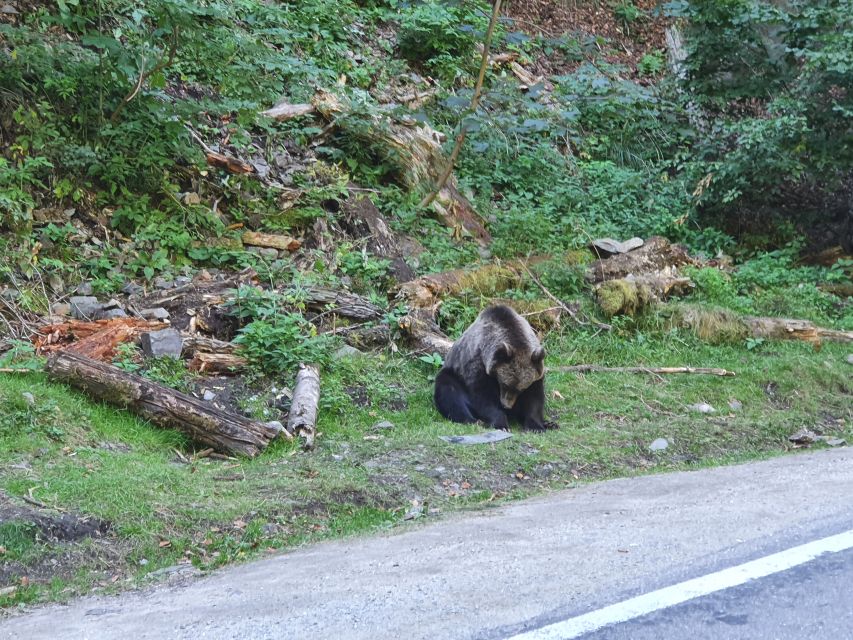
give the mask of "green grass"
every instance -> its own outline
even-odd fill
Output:
[[[20,570],[3,573],[7,586],[28,575],[31,583],[2,604],[64,599],[91,590],[111,590],[132,585],[152,571],[187,561],[205,569],[322,539],[354,535],[399,525],[413,505],[421,507],[422,518],[603,478],[736,462],[788,451],[787,436],[804,426],[820,432],[853,439],[850,375],[845,346],[827,345],[819,352],[802,343],[772,343],[751,351],[742,346],[708,346],[685,334],[596,334],[568,329],[548,339],[548,366],[588,362],[610,365],[682,365],[723,367],[738,372],[735,378],[688,375],[656,376],[618,373],[548,374],[548,409],[562,429],[541,434],[514,431],[513,439],[495,445],[464,447],[446,444],[439,435],[477,432],[481,428],[447,423],[432,408],[430,365],[396,356],[370,356],[346,360],[324,378],[317,451],[305,454],[293,442],[277,442],[255,460],[180,462],[174,449],[190,454],[194,447],[176,432],[155,428],[125,412],[95,404],[38,374],[0,376],[0,487],[11,496],[29,495],[51,507],[108,521],[112,527],[103,540],[45,541],[21,518],[0,526],[0,546]],[[713,405],[717,413],[704,416],[687,408],[700,401]],[[665,451],[651,454],[647,446],[661,436],[671,443]],[[393,429],[373,429],[383,419],[394,423]],[[728,409],[732,398],[743,403],[739,412]],[[63,558],[58,570],[48,569],[55,558]],[[23,396],[25,391],[36,398],[31,406]]]

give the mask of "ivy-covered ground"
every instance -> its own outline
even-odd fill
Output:
[[[412,273],[422,274],[530,255],[574,256],[539,263],[532,278],[498,295],[520,303],[543,299],[542,286],[589,321],[602,320],[584,275],[590,239],[661,235],[684,244],[705,266],[685,270],[695,285],[683,303],[747,315],[802,318],[832,329],[851,330],[851,122],[853,111],[853,7],[849,1],[788,3],[788,10],[759,2],[643,2],[511,3],[491,46],[495,53],[512,55],[537,81],[523,85],[507,66],[490,67],[479,110],[468,113],[489,6],[485,3],[311,0],[277,3],[247,0],[61,1],[7,0],[0,22],[0,368],[41,367],[28,341],[39,321],[82,287],[105,300],[131,288],[157,290],[157,282],[253,267],[264,289],[241,288],[232,316],[249,371],[236,381],[199,379],[180,361],[144,361],[134,345],[122,347],[113,362],[176,388],[199,392],[208,387],[257,418],[282,418],[281,395],[300,360],[320,361],[324,368],[317,450],[309,452],[282,440],[254,460],[195,457],[202,447],[48,381],[42,373],[0,373],[0,605],[7,607],[129,587],[331,537],[368,532],[607,477],[729,463],[789,451],[789,436],[804,427],[822,436],[853,439],[850,345],[739,339],[712,344],[668,322],[671,306],[609,320],[611,331],[565,319],[546,333],[547,365],[724,367],[736,377],[616,373],[548,374],[548,412],[561,429],[471,448],[449,444],[438,437],[479,431],[441,420],[431,404],[431,382],[441,358],[430,354],[410,355],[395,327],[401,313],[391,261],[370,252],[365,241],[323,232],[340,224],[345,200],[368,196],[395,231],[413,242],[405,257]],[[389,121],[429,124],[446,135],[448,152],[461,122],[468,132],[454,176],[494,237],[487,248],[445,226],[417,205],[433,185],[408,190],[399,174],[400,161],[365,134]],[[383,309],[391,340],[356,357],[334,357],[342,337],[320,331],[303,310],[299,292],[309,284],[356,292]],[[348,104],[332,122],[312,115],[279,123],[258,114],[278,102],[307,103],[322,89]],[[489,291],[463,291],[444,300],[436,319],[455,338],[494,297]],[[245,230],[286,234],[304,241],[299,252],[259,251],[241,242]],[[680,80],[668,71],[663,29],[678,26],[686,47]],[[236,157],[254,168],[248,175],[209,165],[209,151]],[[668,446],[653,452],[649,445],[662,437]],[[720,60],[720,47],[739,50]]]

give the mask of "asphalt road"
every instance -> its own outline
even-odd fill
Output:
[[[0,638],[54,639],[205,638],[431,639],[504,638],[544,629],[565,620],[819,539],[853,529],[853,449],[836,449],[729,467],[596,483],[474,515],[465,515],[386,536],[323,544],[219,572],[185,586],[160,588],[113,597],[84,598],[65,606],[49,606],[0,622]],[[808,638],[812,640],[853,638],[850,599],[832,594],[851,590],[850,552],[839,552],[746,584],[590,633],[588,639],[651,638]],[[790,608],[790,634],[758,635],[755,630],[772,623],[786,625],[777,609]],[[694,629],[711,625],[717,632],[698,635]]]

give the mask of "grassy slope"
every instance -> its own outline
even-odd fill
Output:
[[[785,452],[788,435],[803,426],[830,434],[853,438],[850,378],[844,347],[827,344],[820,353],[803,344],[708,346],[682,333],[666,333],[619,321],[612,335],[578,331],[570,324],[548,336],[549,366],[574,363],[721,366],[739,372],[736,378],[604,374],[548,376],[549,410],[563,428],[543,435],[519,433],[501,444],[466,448],[447,444],[437,436],[479,431],[440,420],[431,403],[430,365],[391,352],[339,363],[324,378],[318,450],[306,455],[287,442],[277,443],[256,460],[182,462],[175,449],[189,455],[194,448],[177,433],[157,430],[121,411],[100,407],[37,374],[0,376],[0,488],[16,499],[28,495],[49,507],[104,520],[112,526],[106,537],[48,542],[24,517],[0,523],[0,587],[18,585],[17,592],[0,597],[0,605],[65,598],[90,590],[122,588],[161,568],[187,561],[204,569],[309,541],[391,527],[418,513],[424,517],[608,477],[729,462]],[[41,204],[79,207],[76,222],[107,209],[132,243],[92,246],[80,229],[56,228],[50,235],[52,250],[41,235],[0,237],[0,245],[20,258],[0,266],[2,277],[36,267],[71,282],[93,280],[99,294],[115,292],[125,276],[175,275],[182,265],[201,266],[190,247],[212,229],[227,237],[224,224],[262,218],[267,230],[278,231],[276,199],[256,181],[199,169],[204,161],[173,112],[231,151],[253,153],[248,138],[280,153],[285,140],[304,151],[318,131],[315,122],[257,123],[253,114],[286,94],[295,102],[310,98],[314,86],[332,86],[345,74],[351,89],[382,88],[414,68],[398,56],[388,12],[369,3],[298,2],[275,4],[218,1],[213,9],[184,23],[180,46],[165,95],[188,97],[170,102],[152,90],[137,97],[123,112],[117,134],[102,125],[112,112],[98,103],[118,104],[137,77],[133,68],[102,97],[92,81],[101,62],[73,38],[60,38],[74,56],[39,46],[40,37],[57,37],[49,21],[34,25],[33,48],[18,44],[28,74],[44,59],[44,78],[31,78],[19,101],[38,115],[17,114],[18,142],[49,150],[56,169],[36,174],[49,188],[33,188]],[[492,253],[501,257],[578,248],[594,233],[628,235],[679,231],[691,190],[672,178],[666,157],[684,143],[664,117],[677,107],[641,90],[599,59],[603,75],[568,74],[589,52],[571,37],[558,45],[529,42],[521,47],[532,58],[565,55],[571,62],[556,85],[553,110],[521,93],[511,75],[495,71],[484,101],[488,125],[471,133],[457,173],[496,233]],[[732,283],[716,272],[699,279],[698,302],[735,305],[740,312],[803,315],[826,324],[850,327],[851,314],[802,278],[772,255],[745,281]],[[375,188],[377,205],[427,247],[419,268],[424,272],[469,263],[478,257],[472,242],[456,242],[437,223],[418,216],[405,196],[387,184],[387,166],[355,141],[341,138],[323,159],[350,172],[350,178]],[[430,68],[416,67],[440,79],[440,99],[426,108],[430,121],[450,134],[462,112],[442,106],[445,97],[463,98],[477,55],[447,55]],[[476,294],[445,302],[445,328],[458,333],[483,297]],[[545,280],[559,297],[573,300],[587,294],[579,274],[568,269]],[[336,248],[327,263],[350,263],[355,279],[377,279],[358,247]],[[110,2],[118,21],[106,16],[104,33],[121,24],[143,41],[148,27],[131,30],[129,4]],[[296,175],[310,206],[329,197],[310,179]],[[162,193],[199,192],[203,203],[190,209]],[[243,251],[227,255],[227,267],[258,265],[258,257]],[[457,38],[454,17],[444,17],[436,40]],[[659,436],[671,441],[666,451],[650,455],[647,445]],[[688,406],[702,401],[717,407],[714,415],[692,413]],[[340,286],[340,273],[327,264],[328,284]],[[227,213],[225,221],[210,212],[220,197]],[[257,411],[269,394],[269,381],[258,390]],[[20,173],[7,170],[0,178],[19,185]],[[730,398],[744,404],[740,411],[727,411]],[[384,419],[395,424],[389,431],[373,428]],[[704,234],[707,240],[710,251],[721,236]],[[62,82],[46,86],[59,68]],[[66,180],[83,195],[77,203]],[[30,307],[43,312],[46,299]],[[283,285],[294,276],[284,268]],[[85,123],[75,119],[85,106]]]
[[[113,526],[106,539],[52,544],[36,540],[33,530],[0,526],[0,546],[5,546],[4,582],[15,583],[15,576],[31,575],[30,584],[4,603],[66,598],[93,587],[105,589],[131,584],[150,571],[188,561],[205,568],[326,537],[358,533],[400,524],[412,509],[425,516],[603,478],[740,461],[786,451],[786,437],[801,427],[853,439],[853,415],[844,347],[829,346],[818,352],[800,343],[765,346],[758,352],[739,347],[709,347],[682,336],[623,338],[568,332],[550,341],[549,365],[576,362],[720,366],[739,372],[736,378],[615,374],[554,374],[548,380],[549,410],[563,428],[544,434],[515,433],[513,439],[496,445],[460,447],[441,442],[439,435],[477,432],[479,428],[446,423],[432,408],[427,367],[398,359],[353,359],[326,383],[318,451],[306,455],[287,442],[275,445],[256,460],[180,462],[173,449],[193,450],[177,433],[155,429],[123,412],[91,404],[83,396],[46,381],[40,374],[0,377],[0,403],[7,409],[0,421],[0,486],[11,495],[31,495],[45,504],[106,520]],[[713,416],[694,413],[687,405],[706,401],[718,410]],[[647,445],[660,436],[670,441],[669,449],[651,455]],[[355,387],[368,406],[356,407],[344,390]],[[727,402],[737,398],[744,408],[729,412]],[[393,429],[373,429],[381,419],[393,422]],[[37,401],[31,406],[21,394],[31,392]]]

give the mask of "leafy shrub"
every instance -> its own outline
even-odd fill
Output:
[[[337,343],[333,336],[316,335],[316,329],[299,314],[293,313],[278,314],[269,319],[255,320],[243,327],[234,342],[240,345],[240,353],[248,359],[251,365],[260,371],[270,374],[294,374],[300,363],[317,363],[323,365],[329,364],[331,350]]]
[[[398,46],[403,57],[413,62],[421,63],[434,68],[444,65],[454,66],[463,63],[473,52],[477,37],[475,25],[484,31],[486,13],[482,11],[476,13],[468,6],[480,3],[450,3],[437,0],[427,0],[401,15],[398,36]]]

